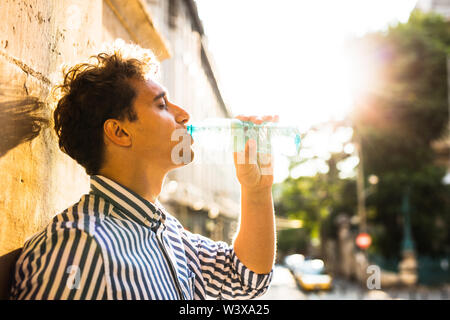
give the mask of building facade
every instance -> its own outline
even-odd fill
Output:
[[[152,15],[154,23],[167,43],[172,57],[163,61],[162,66],[162,84],[167,87],[171,100],[187,109],[191,116],[191,121],[197,121],[207,118],[224,117],[228,118],[232,116],[231,112],[225,103],[221,93],[219,80],[212,56],[208,50],[207,41],[195,2],[191,0],[147,0],[147,4]],[[224,240],[230,243],[237,226],[237,220],[239,211],[240,187],[235,175],[233,165],[217,162],[197,160],[183,168],[171,172],[166,180],[160,200],[182,223],[190,231],[206,235],[215,240]]]
[[[447,18],[445,19],[450,19],[450,1],[448,0],[419,0],[416,5],[416,8],[421,10],[425,12],[435,12]]]

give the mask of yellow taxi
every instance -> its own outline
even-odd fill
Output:
[[[321,290],[328,290],[332,289],[332,277],[328,274],[326,272],[323,261],[319,259],[313,259],[311,260],[305,260],[302,264],[298,266],[293,270],[294,276],[296,280],[302,289],[306,291]]]

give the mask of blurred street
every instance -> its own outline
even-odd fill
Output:
[[[439,288],[432,288],[418,287],[411,290],[403,288],[384,290],[371,290],[363,289],[359,284],[342,279],[334,279],[333,284],[333,289],[330,291],[307,292],[302,291],[296,283],[294,278],[290,271],[285,267],[281,265],[276,265],[274,271],[274,275],[271,286],[268,292],[256,300],[386,300],[396,299],[401,300],[450,300],[450,286]]]
[[[306,295],[301,292],[288,268],[284,267],[280,265],[275,265],[273,278],[271,286],[266,294],[257,299],[270,300],[302,300],[306,299]]]

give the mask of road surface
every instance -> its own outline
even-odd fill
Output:
[[[274,273],[271,286],[266,294],[255,300],[363,300],[382,300],[386,299],[411,300],[450,300],[450,285],[444,286],[440,288],[418,288],[411,290],[404,288],[380,290],[372,290],[364,289],[361,285],[342,279],[334,279],[333,284],[333,290],[329,291],[309,292],[305,292],[300,289],[290,271],[285,267],[281,265],[275,265],[274,269]]]

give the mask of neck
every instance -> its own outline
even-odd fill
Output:
[[[150,202],[155,203],[156,199],[159,195],[167,172],[161,170],[147,165],[145,169],[140,169],[135,167],[131,170],[123,170],[123,169],[107,167],[100,170],[99,174],[108,178],[128,188]]]

